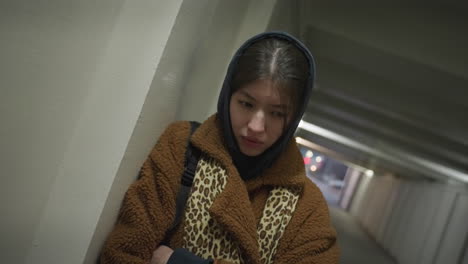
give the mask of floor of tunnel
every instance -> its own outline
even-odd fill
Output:
[[[374,263],[385,264],[396,264],[397,262],[380,247],[375,240],[374,240],[363,230],[354,217],[342,209],[334,207],[330,207],[330,214],[333,225],[336,229],[338,234],[338,241],[340,249],[340,264],[365,264],[369,263],[376,264]]]

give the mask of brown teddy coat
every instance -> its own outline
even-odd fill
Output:
[[[215,114],[199,127],[191,137],[191,142],[204,153],[218,161],[226,170],[228,178],[225,188],[215,199],[209,211],[211,215],[238,244],[245,263],[261,264],[256,230],[270,190],[274,187],[279,186],[300,188],[301,192],[294,213],[279,242],[273,262],[278,264],[293,263],[338,263],[338,249],[335,230],[331,227],[327,205],[319,189],[306,177],[302,158],[293,139],[276,162],[260,176],[246,182],[240,177],[223,143],[221,128]],[[126,194],[114,229],[109,236],[101,253],[101,263],[149,263],[152,253],[160,244],[173,221],[175,212],[175,202],[183,169],[185,150],[190,129],[189,121],[172,123],[160,137],[141,170],[141,178],[131,185]],[[183,227],[181,226],[172,238],[170,244],[172,248],[180,247],[183,243]],[[215,263],[229,263],[213,256]]]

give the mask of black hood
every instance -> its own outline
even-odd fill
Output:
[[[217,111],[217,115],[220,120],[226,145],[230,153],[234,163],[238,170],[240,175],[245,181],[261,175],[264,170],[270,167],[283,151],[292,138],[305,111],[312,91],[315,75],[315,63],[313,57],[305,45],[295,38],[288,34],[283,32],[265,32],[257,35],[249,39],[238,49],[230,63],[227,72],[218,101]],[[249,46],[258,41],[267,38],[276,38],[284,40],[294,44],[304,54],[308,61],[309,71],[309,75],[307,83],[300,96],[303,102],[299,105],[295,115],[282,135],[274,144],[259,156],[252,157],[242,154],[237,143],[232,130],[229,111],[230,107],[230,101],[232,93],[231,82],[237,66],[239,58]]]

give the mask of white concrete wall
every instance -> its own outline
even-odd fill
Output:
[[[366,193],[369,189],[368,186],[371,180],[371,177],[367,176],[364,174],[362,174],[357,188],[356,187],[356,192],[354,193],[350,207],[350,210],[349,210],[351,214],[356,215],[362,210],[366,203],[365,197]]]
[[[468,264],[468,246],[466,246],[465,249],[463,258],[460,262],[460,264]]]
[[[180,107],[177,115],[178,119],[203,121],[210,115],[217,111],[215,107],[221,85],[229,62],[233,53],[235,39],[238,35],[240,25],[244,18],[249,2],[248,0],[235,1],[223,0],[212,1],[213,12],[207,15],[208,19],[203,23],[198,26],[197,33],[203,37],[197,44],[197,48],[194,52],[184,87],[184,97],[182,97]]]
[[[268,31],[285,31],[298,38],[300,38],[299,33],[299,27],[300,29],[299,20],[299,14],[300,16],[298,1],[296,0],[277,0],[271,18],[270,22],[268,25]]]
[[[340,207],[346,210],[349,210],[351,202],[353,198],[353,195],[355,192],[361,177],[361,172],[350,167],[347,170],[345,178],[345,184],[346,188],[343,189],[341,193],[339,204]]]
[[[390,176],[379,176],[371,178],[364,178],[358,189],[350,211],[359,221],[371,236],[402,264],[411,263],[458,263],[463,258],[468,237],[468,226],[465,221],[468,217],[468,190],[466,186],[448,185],[437,183],[404,180]]]
[[[134,128],[178,11],[181,1],[109,1],[16,1],[2,2],[0,9],[0,35],[1,79],[0,114],[1,178],[0,193],[2,217],[0,221],[0,254],[2,263],[82,263],[104,204]],[[169,111],[154,113],[156,120],[174,119]],[[176,103],[171,109],[175,113]]]

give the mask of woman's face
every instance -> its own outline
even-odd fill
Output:
[[[283,133],[284,123],[290,121],[290,116],[286,117],[288,106],[283,103],[289,100],[282,101],[278,89],[268,80],[257,80],[240,88],[231,96],[230,105],[230,115],[233,132],[241,152],[248,156],[256,156],[261,154],[267,149],[274,144]]]

